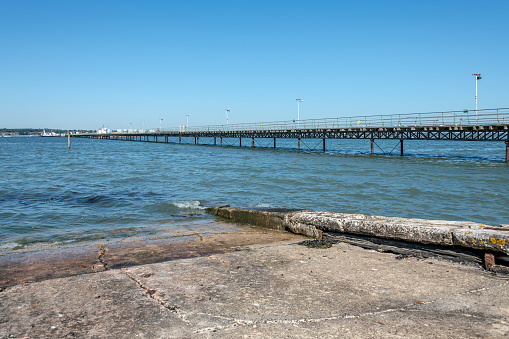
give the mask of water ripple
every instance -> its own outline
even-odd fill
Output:
[[[395,141],[377,141],[377,156],[370,156],[368,140],[327,140],[327,152],[321,152],[319,141],[308,141],[300,146],[314,148],[297,152],[297,141],[292,139],[278,141],[278,149],[221,147],[73,139],[73,149],[67,150],[67,141],[60,138],[0,138],[0,160],[5,170],[0,180],[0,246],[23,246],[39,242],[71,242],[156,232],[169,232],[178,228],[195,227],[193,220],[214,220],[202,210],[209,205],[255,206],[260,205],[365,214],[422,218],[475,221],[495,225],[509,222],[509,211],[506,207],[509,200],[509,173],[507,165],[502,163],[505,147],[504,143],[456,142],[405,142],[405,156],[381,154],[398,146]],[[233,145],[239,140],[228,140]]]

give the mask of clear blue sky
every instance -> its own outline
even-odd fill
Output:
[[[480,108],[509,107],[509,0],[473,1],[465,0],[389,1],[192,1],[51,1],[0,0],[0,128],[34,128],[95,129],[104,126],[112,128],[140,128],[159,127],[159,119],[163,117],[163,128],[175,127],[186,123],[186,114],[191,114],[189,125],[226,124],[225,109],[231,109],[229,123],[274,121],[297,119],[296,97],[305,100],[300,106],[300,119],[471,109],[475,107],[475,80],[471,73],[482,73],[478,94]]]

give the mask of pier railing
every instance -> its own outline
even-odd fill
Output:
[[[161,133],[168,132],[212,132],[235,131],[273,131],[311,129],[356,129],[363,128],[370,129],[374,128],[413,127],[460,127],[483,126],[496,126],[509,125],[509,108],[497,108],[499,109],[469,110],[442,112],[383,115],[360,116],[318,119],[279,121],[222,125],[194,126],[164,129],[160,130]]]
[[[506,163],[509,163],[509,108],[492,109],[406,114],[363,116],[322,119],[297,120],[223,125],[213,125],[187,128],[183,127],[158,130],[127,130],[115,132],[102,132],[73,135],[75,137],[87,138],[155,142],[163,138],[165,143],[171,142],[170,137],[178,137],[178,143],[182,143],[182,137],[186,138],[193,137],[195,144],[199,144],[200,137],[213,137],[213,144],[217,146],[217,138],[219,138],[219,146],[223,146],[223,138],[233,138],[238,140],[238,145],[242,147],[242,138],[251,138],[251,147],[255,148],[255,138],[273,138],[276,149],[276,138],[290,138],[297,139],[297,149],[300,150],[301,138],[308,139],[323,139],[323,151],[326,152],[326,139],[371,139],[371,154],[374,155],[374,139],[390,139],[399,141],[402,155],[404,140],[439,140],[472,141],[503,141],[506,145]]]

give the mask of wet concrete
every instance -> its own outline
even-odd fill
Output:
[[[63,246],[49,246],[45,248],[31,251],[17,251],[0,257],[0,290],[13,285],[102,271],[131,266],[206,255],[231,251],[240,246],[292,239],[297,236],[287,233],[246,226],[238,226],[230,223],[228,232],[220,233],[200,233],[196,232],[165,236],[156,236],[150,239],[135,239],[85,244],[78,244]]]

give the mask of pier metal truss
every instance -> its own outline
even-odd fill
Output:
[[[298,139],[300,148],[300,139],[323,139],[323,148],[325,152],[325,139],[370,139],[372,143],[371,151],[373,154],[373,139],[392,139],[401,141],[401,154],[403,154],[403,140],[445,140],[468,141],[504,141],[506,145],[506,162],[509,162],[509,108],[499,108],[471,111],[457,111],[392,115],[360,116],[343,118],[282,121],[193,127],[188,128],[184,126],[162,130],[117,130],[116,132],[79,134],[71,136],[76,137],[139,141],[153,141],[157,142],[164,138],[164,142],[169,142],[169,137],[178,137],[180,143],[181,138],[195,137],[195,144],[199,144],[199,138],[214,138],[214,145],[217,145],[216,138],[220,138],[220,145],[223,145],[222,138],[238,138],[241,146],[242,138],[252,138],[252,148],[255,138],[274,138],[274,147],[276,147],[276,139]]]
[[[470,129],[464,128],[460,129],[424,128],[419,129],[413,128],[395,128],[373,129],[327,129],[275,131],[247,131],[188,132],[167,132],[163,135],[178,137],[212,137],[235,138],[274,138],[303,139],[307,138],[312,139],[369,139],[424,140],[450,140],[473,141],[506,141],[509,137],[509,126],[501,126],[501,128],[494,128],[491,126],[479,126],[479,129]]]

